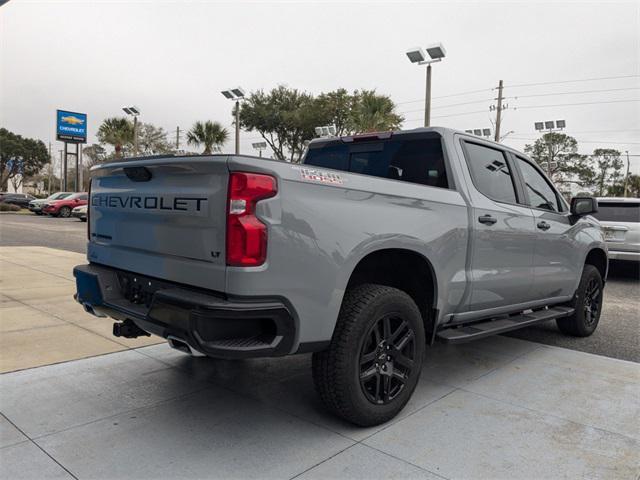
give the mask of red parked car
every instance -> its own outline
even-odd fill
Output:
[[[75,193],[65,198],[58,200],[48,202],[42,207],[42,213],[65,218],[70,216],[73,209],[78,206],[85,205],[88,203],[88,194],[84,191],[79,193]]]

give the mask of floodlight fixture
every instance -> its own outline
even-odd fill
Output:
[[[549,129],[550,130],[554,129],[555,124],[554,121],[545,121],[545,129]]]
[[[122,107],[122,110],[128,115],[136,116],[140,114],[140,111],[138,107],[132,106],[124,106],[126,107]]]
[[[267,145],[266,142],[258,142],[256,143],[252,143],[252,147],[257,150],[264,149],[266,149]]]
[[[424,51],[421,47],[415,47],[410,49],[405,53],[411,62],[412,63],[417,63],[424,62],[427,58]]]
[[[439,60],[445,57],[446,55],[446,51],[442,43],[436,43],[426,47],[426,50],[430,57],[434,60]]]
[[[482,134],[482,130],[480,129],[474,129],[473,132],[473,134],[477,136],[481,136]]]
[[[440,43],[430,45],[426,48],[427,56],[421,47],[414,47],[405,52],[411,63],[419,65],[427,65],[426,78],[425,118],[424,124],[425,128],[430,126],[431,108],[431,63],[439,62],[447,55],[444,46]]]
[[[224,97],[228,99],[233,99],[234,97],[234,95],[228,90],[226,90],[221,92]]]
[[[240,87],[236,87],[236,88],[231,89],[231,91],[235,96],[237,98],[244,98],[245,94],[245,93],[244,89]]]
[[[557,120],[556,123],[556,128],[561,129],[562,129],[566,128],[566,124],[565,120]]]
[[[488,137],[492,136],[491,135],[491,130],[489,129],[483,129],[482,132],[483,136]]]
[[[535,130],[537,130],[539,131],[544,129],[544,122],[534,122]]]
[[[473,134],[473,130],[465,130],[465,133],[472,134]]]

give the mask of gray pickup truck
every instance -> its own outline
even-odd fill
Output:
[[[419,378],[425,349],[435,341],[463,342],[551,320],[567,335],[589,336],[599,322],[608,263],[606,246],[598,222],[590,215],[598,210],[595,198],[574,198],[569,206],[539,168],[523,154],[502,145],[445,128],[430,128],[313,140],[301,165],[239,155],[220,155],[137,159],[93,167],[88,226],[88,264],[76,266],[77,300],[90,313],[115,319],[114,335],[128,337],[153,334],[166,338],[171,346],[187,353],[229,359],[313,352],[312,371],[317,392],[330,411],[360,426],[375,425],[393,418],[409,400]]]

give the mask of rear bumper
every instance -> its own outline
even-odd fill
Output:
[[[285,355],[290,353],[295,339],[295,322],[292,309],[279,299],[228,299],[219,294],[194,289],[94,264],[75,266],[74,273],[77,289],[76,300],[84,306],[85,310],[98,316],[108,316],[121,321],[129,319],[145,331],[166,338],[182,340],[195,350],[209,356],[221,358],[244,358]],[[132,290],[135,298],[145,298],[144,304],[135,303],[127,298],[132,296]],[[134,288],[126,290],[125,283]]]
[[[608,253],[608,258],[611,260],[621,260],[636,261],[640,261],[640,252],[613,250],[609,248]]]

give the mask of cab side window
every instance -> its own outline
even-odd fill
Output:
[[[465,146],[467,161],[475,187],[479,191],[486,196],[496,201],[510,203],[516,203],[516,193],[511,172],[504,153],[500,150],[469,142],[465,142]]]
[[[554,190],[549,183],[539,171],[528,161],[520,157],[516,157],[518,165],[523,177],[525,189],[527,194],[528,200],[526,204],[534,208],[542,209],[557,212],[562,212],[562,207]]]

